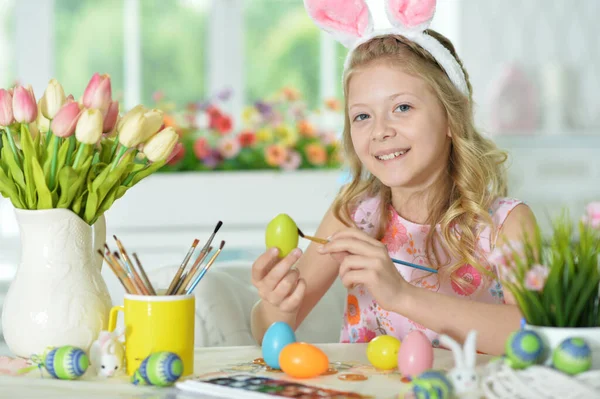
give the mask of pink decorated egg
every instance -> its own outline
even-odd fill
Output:
[[[414,330],[405,337],[398,353],[398,370],[404,375],[412,378],[427,370],[431,369],[433,365],[433,350],[431,342],[423,332],[418,330]]]

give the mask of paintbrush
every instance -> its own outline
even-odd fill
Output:
[[[408,262],[392,258],[390,259],[395,263],[403,265],[417,269],[433,273],[438,273],[438,271],[434,269],[423,266],[418,265]],[[310,240],[317,243],[324,244],[322,245],[329,243],[329,241],[325,239],[316,237],[309,236],[305,235],[298,227],[298,233],[300,237]]]
[[[136,253],[133,253],[132,256],[133,256],[136,263],[141,274],[141,276],[143,280],[151,295],[156,295],[156,293],[138,257]]]
[[[146,295],[150,295],[150,292],[141,279],[135,268],[124,247],[118,238],[114,235],[112,235],[123,258],[125,263],[130,266],[130,271],[134,278],[139,284],[142,289],[142,293]]]
[[[184,276],[182,276],[181,281],[177,288],[174,292],[179,295],[183,294],[185,292],[185,288],[192,280],[196,274],[202,261],[205,259],[206,255],[212,251],[213,247],[211,245],[206,252],[200,254],[198,258],[188,273]]]
[[[220,247],[219,248],[211,258],[207,264],[196,278],[192,284],[189,289],[186,290],[186,295],[187,295],[191,294],[199,282],[203,277],[209,269],[216,259],[221,252],[225,244],[225,241],[221,241]]]
[[[127,293],[131,294],[135,292],[132,291],[133,287],[130,284],[130,283],[127,279],[126,275],[118,270],[116,268],[112,263],[107,256],[104,255],[100,249],[96,251],[102,256],[113,272],[119,280],[122,285]]]
[[[110,260],[110,264],[112,264],[115,270],[122,276],[125,283],[131,294],[140,294],[140,291],[134,281],[130,274],[120,263],[111,252],[107,251],[105,255]]]
[[[323,244],[327,244],[329,241],[325,239],[316,237],[310,236],[305,235],[299,228],[297,228],[299,236],[308,240],[312,241],[316,243]]]
[[[199,242],[199,239],[194,239],[193,243],[180,266],[177,271],[170,284],[166,292],[166,295],[170,295],[175,292],[175,290],[185,269]]]
[[[141,280],[139,276],[132,271],[133,272],[127,272],[129,278],[132,282],[136,288],[137,293],[140,295],[149,295],[149,293]],[[121,259],[118,252],[114,251],[112,255],[112,256],[117,264],[121,265]]]

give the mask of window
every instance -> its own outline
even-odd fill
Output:
[[[141,32],[141,102],[145,104],[151,104],[153,94],[160,91],[165,97],[179,106],[183,106],[187,103],[199,100],[206,93],[205,80],[206,70],[205,61],[206,57],[205,46],[207,34],[207,15],[210,5],[210,1],[200,0],[183,0],[175,1],[153,0],[144,0],[140,2]]]
[[[77,98],[82,94],[90,78],[95,72],[108,73],[111,77],[114,98],[122,101],[124,84],[123,29],[123,0],[55,0],[55,17],[53,26],[55,30],[55,71],[54,75],[62,84],[67,94],[72,94]]]
[[[0,0],[0,54],[3,54],[0,58],[0,87],[6,87],[12,85],[15,76],[13,50],[14,34],[14,0]]]
[[[306,13],[303,2],[295,0],[253,0],[244,2],[246,100],[252,102],[269,96],[283,87],[290,86],[300,91],[310,106],[315,106],[319,99],[320,79],[320,59],[319,55],[320,33]]]

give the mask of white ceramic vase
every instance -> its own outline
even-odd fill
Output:
[[[545,364],[550,366],[552,359],[552,350],[559,346],[564,339],[577,337],[584,339],[588,344],[592,352],[592,370],[600,370],[600,327],[576,328],[548,327],[540,326],[525,325],[525,329],[534,331],[540,335],[547,345],[548,350],[546,354]]]
[[[2,316],[2,324],[5,340],[11,352],[18,356],[29,357],[34,354],[41,354],[49,347],[72,345],[87,351],[102,330],[107,328],[108,316],[112,303],[107,287],[101,273],[103,258],[97,253],[97,249],[103,250],[106,238],[106,223],[103,215],[92,228],[73,212],[67,209],[33,210],[16,209],[17,221],[20,229],[21,255],[17,272],[4,301]]]

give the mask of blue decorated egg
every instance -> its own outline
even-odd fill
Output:
[[[132,375],[131,380],[132,384],[137,385],[148,385],[144,378],[143,378],[139,369],[135,371],[136,372]]]
[[[554,367],[559,370],[567,374],[572,375],[587,371],[591,368],[592,360],[592,355],[590,347],[584,339],[580,338],[568,338],[561,342],[559,346],[554,349],[552,358]]]
[[[453,387],[449,380],[446,376],[444,372],[435,370],[429,370],[422,373],[416,378],[413,381],[413,393],[416,399],[448,399],[452,397],[454,393]]]
[[[147,384],[157,386],[169,386],[179,379],[183,372],[183,363],[181,359],[178,355],[171,352],[158,352],[152,354],[143,360],[138,370],[140,375]]]
[[[544,346],[542,339],[536,332],[528,330],[519,330],[512,333],[507,340],[505,348],[506,356],[509,361],[512,368],[519,369],[523,369],[532,365],[540,362],[543,356]]]
[[[72,380],[81,377],[86,371],[89,365],[89,358],[83,350],[72,346],[65,346],[53,349],[45,357],[44,365],[48,372],[55,378],[66,380]]]
[[[289,344],[296,342],[296,337],[292,328],[286,322],[275,322],[267,330],[264,335],[262,343],[262,355],[265,362],[268,366],[274,369],[280,369],[279,356],[283,348]]]

